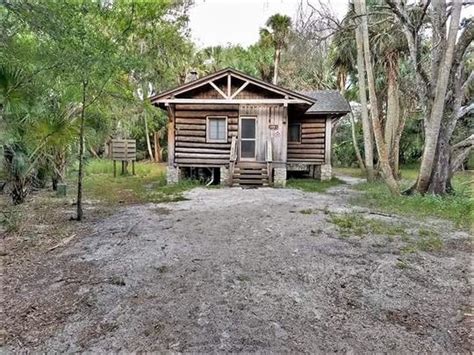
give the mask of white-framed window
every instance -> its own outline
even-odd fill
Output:
[[[227,142],[227,134],[228,136],[227,127],[227,116],[207,116],[206,127],[206,138],[207,142]]]
[[[301,142],[301,124],[299,123],[295,123],[293,124],[289,124],[288,129],[288,142],[299,143]]]

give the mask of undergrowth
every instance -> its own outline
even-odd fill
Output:
[[[359,214],[353,213],[341,213],[343,214],[329,213],[329,222],[336,225],[340,236],[346,238],[354,236],[363,237],[370,235],[388,236],[390,241],[393,241],[393,237],[398,236],[403,245],[400,251],[403,254],[414,253],[418,251],[431,252],[435,252],[440,251],[443,247],[443,241],[440,235],[436,232],[432,230],[424,228],[419,228],[415,230],[407,230],[405,226],[399,223],[378,220],[378,219],[367,218]]]
[[[408,196],[395,196],[391,195],[386,185],[380,182],[373,183],[363,183],[356,186],[355,188],[366,193],[351,198],[353,203],[384,211],[406,215],[418,218],[429,217],[437,217],[453,221],[457,227],[468,228],[471,226],[474,216],[473,212],[474,202],[470,188],[466,185],[458,185],[456,193],[452,195],[440,196],[428,195],[422,196],[417,194]]]
[[[405,229],[402,225],[391,222],[387,222],[379,220],[366,218],[358,214],[352,213],[336,214],[332,212],[329,216],[329,221],[337,226],[341,236],[346,237],[353,235],[358,236],[362,236],[371,234],[392,236],[397,235],[405,235],[406,233]]]
[[[410,216],[418,218],[430,217],[446,219],[454,222],[455,226],[461,228],[468,229],[472,226],[474,219],[474,208],[473,187],[474,175],[472,171],[457,172],[452,180],[455,193],[442,196],[438,196],[427,194],[423,196],[418,194],[408,196],[404,195],[400,196],[392,196],[386,186],[382,181],[378,181],[371,183],[365,182],[355,186],[356,190],[357,189],[365,193],[353,197],[351,201],[352,203],[387,212]],[[415,168],[402,168],[402,176],[401,189],[404,190],[413,184],[419,171]],[[341,174],[363,177],[359,169],[349,168],[337,168],[336,171]]]
[[[325,192],[328,188],[339,185],[343,183],[342,181],[336,178],[332,178],[331,180],[323,181],[318,180],[314,179],[304,178],[299,179],[288,179],[286,187],[293,188],[308,192]]]
[[[184,180],[177,184],[167,185],[166,180],[166,173],[164,165],[154,163],[140,162],[135,163],[135,175],[131,175],[131,166],[129,165],[129,173],[125,175],[120,175],[120,164],[117,164],[117,176],[113,177],[113,163],[109,160],[92,160],[86,165],[84,181],[84,191],[86,199],[99,200],[104,203],[113,205],[118,204],[131,204],[153,202],[153,203],[172,202],[184,200],[183,192],[199,185],[198,181]]]

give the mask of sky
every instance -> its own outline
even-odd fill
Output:
[[[254,43],[258,40],[259,30],[270,16],[276,13],[280,13],[285,14],[293,18],[295,17],[300,0],[196,0],[190,11],[190,25],[192,38],[196,44],[202,48],[209,46],[232,44],[239,44],[245,47]],[[320,0],[327,4],[339,18],[342,18],[347,9],[347,4],[348,0]],[[463,9],[462,17],[474,15],[474,6]],[[314,5],[318,4],[318,0],[308,0]]]
[[[276,13],[285,14],[293,18],[296,14],[300,0],[196,0],[190,11],[190,27],[193,40],[201,47],[230,44],[239,44],[243,46],[248,46],[254,43],[258,40],[259,30],[270,16]],[[342,18],[347,8],[347,0],[322,0],[330,5],[336,15]],[[317,0],[312,2],[316,4]]]

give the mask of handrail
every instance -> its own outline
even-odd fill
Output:
[[[270,185],[273,185],[272,172],[272,166],[273,156],[272,147],[272,143],[269,139],[269,141],[267,141],[266,150],[266,155],[265,159],[267,163],[267,172],[268,180]]]
[[[272,142],[271,141],[267,141],[266,152],[266,161],[267,163],[271,163],[273,160],[272,146]]]
[[[231,146],[230,151],[230,160],[231,162],[235,162],[237,159],[237,141],[236,136],[232,136]]]
[[[233,179],[235,163],[237,159],[237,140],[236,136],[232,136],[231,146],[230,150],[230,154],[229,173],[228,182],[229,186],[233,186]]]

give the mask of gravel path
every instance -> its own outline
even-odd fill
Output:
[[[350,185],[334,187],[326,193],[309,193],[288,189],[197,188],[187,193],[188,200],[176,203],[127,207],[93,226],[94,232],[33,261],[35,271],[24,274],[20,285],[9,281],[4,293],[7,343],[4,349],[61,352],[89,351],[98,352],[123,351],[234,352],[295,352],[386,351],[469,352],[467,325],[464,315],[468,311],[470,288],[467,280],[470,263],[470,250],[466,233],[451,230],[449,224],[382,216],[349,204]],[[435,253],[419,252],[404,255],[401,250],[405,242],[402,237],[378,235],[341,237],[336,226],[330,223],[329,214],[349,212],[404,224],[408,230],[429,226],[436,229],[445,241],[443,250]]]

